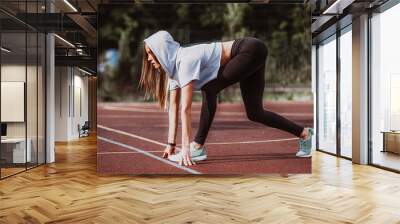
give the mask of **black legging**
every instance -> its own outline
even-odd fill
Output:
[[[217,101],[217,94],[223,89],[237,82],[240,82],[241,93],[249,120],[286,131],[298,137],[302,134],[303,128],[295,123],[271,111],[264,110],[263,105],[263,95],[265,83],[264,81],[265,65],[267,54],[267,49],[264,43],[259,39],[251,37],[244,38],[235,40],[232,46],[231,53],[231,58],[226,65],[220,68],[218,74],[217,78],[207,83],[201,88],[202,92],[202,103],[200,119],[198,130],[194,140],[197,143],[204,144],[216,111]]]

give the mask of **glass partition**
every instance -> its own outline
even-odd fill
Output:
[[[2,129],[1,152],[2,166],[1,175],[4,177],[20,172],[26,169],[26,162],[30,162],[31,151],[27,150],[27,145],[26,104],[26,80],[27,71],[26,62],[27,58],[26,49],[26,34],[24,30],[23,32],[2,32],[1,37],[2,54],[1,59],[1,115]]]
[[[44,1],[19,1],[17,5],[15,2],[6,4],[5,2],[0,3],[0,7],[12,8],[16,10],[14,18],[13,12],[9,14],[0,11],[0,35],[1,55],[0,59],[1,103],[0,107],[1,115],[1,135],[2,135],[0,147],[0,179],[36,166],[45,163],[45,66],[46,53],[45,51],[45,35],[39,31],[16,18],[25,12],[32,13],[38,13],[43,12]]]
[[[327,152],[336,154],[336,83],[336,37],[335,35],[320,43],[317,51],[318,57],[317,61],[318,65],[318,113],[318,149]]]

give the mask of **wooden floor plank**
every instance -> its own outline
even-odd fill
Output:
[[[56,145],[56,163],[42,166],[0,181],[0,223],[386,223],[400,223],[400,175],[369,166],[356,165],[347,160],[340,159],[320,152],[313,153],[313,173],[296,175],[276,174],[266,175],[192,176],[188,175],[174,176],[98,176],[96,172],[96,137],[92,136],[81,140]]]

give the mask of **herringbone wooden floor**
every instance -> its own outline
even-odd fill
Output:
[[[306,175],[216,176],[189,176],[185,177],[157,176],[140,177],[128,176],[97,176],[96,171],[96,143],[94,136],[66,144],[57,144],[56,163],[40,167],[7,179],[0,181],[0,223],[374,223],[400,223],[400,175],[372,167],[355,165],[348,161],[318,152],[313,155],[313,174]]]

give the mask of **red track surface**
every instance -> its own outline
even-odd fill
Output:
[[[187,174],[191,173],[216,174],[302,173],[311,173],[311,158],[299,158],[295,156],[297,149],[297,141],[294,136],[283,131],[265,126],[248,120],[241,104],[219,104],[214,122],[206,142],[208,159],[186,168],[161,158],[168,132],[168,112],[163,112],[154,104],[126,103],[99,103],[98,110],[98,153],[97,157],[98,163],[98,172],[105,174]],[[277,103],[265,103],[264,108],[280,114],[303,126],[312,126],[313,120],[313,114],[312,103],[306,102],[295,102]],[[200,104],[194,104],[192,115],[193,136],[196,132],[199,118]],[[177,140],[180,144],[181,130],[179,125]]]

